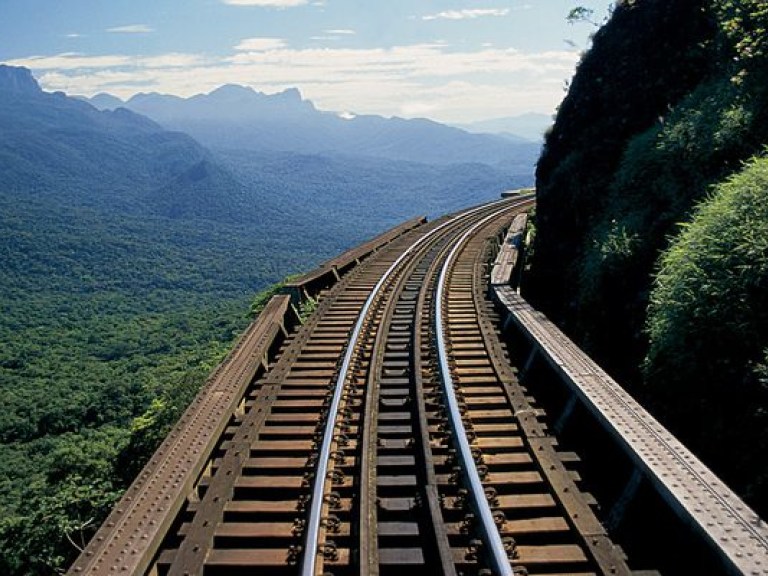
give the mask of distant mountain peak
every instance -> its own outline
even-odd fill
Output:
[[[235,97],[239,98],[244,97],[251,97],[258,93],[251,88],[237,84],[226,84],[217,88],[209,93],[208,96],[223,98],[230,98]]]
[[[22,67],[17,67],[0,64],[0,91],[21,94],[38,94],[42,92],[41,88],[29,69]]]
[[[299,90],[295,87],[270,95],[259,92],[250,87],[237,84],[225,84],[205,95],[200,96],[221,100],[225,99],[229,100],[252,99],[256,98],[270,100],[276,102],[289,103],[303,103],[303,98]]]
[[[125,105],[124,101],[116,97],[106,93],[100,93],[90,98],[82,98],[100,110],[114,110]]]
[[[274,94],[273,97],[284,101],[292,101],[301,102],[303,99],[301,94],[299,90],[294,87],[285,90],[279,93]]]

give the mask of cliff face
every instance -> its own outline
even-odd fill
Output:
[[[759,157],[746,169],[743,163],[764,152],[768,139],[768,5],[762,0],[626,0],[618,4],[609,22],[596,34],[590,51],[584,56],[546,141],[537,172],[537,236],[527,296],[557,321],[620,380],[657,412],[674,430],[759,507],[768,508],[765,484],[768,466],[734,457],[733,443],[768,445],[768,399],[765,395],[768,333],[759,326],[768,297],[768,251],[761,248],[764,218],[756,215],[749,227],[735,225],[744,215],[757,214],[763,185]],[[726,257],[748,246],[749,258],[731,259],[739,269],[732,274],[724,273]],[[720,264],[714,264],[706,243],[694,240],[717,234]],[[730,225],[714,234],[713,213]],[[696,208],[716,201],[718,209]],[[685,235],[688,229],[699,230],[692,240]],[[697,268],[683,262],[702,262]]]
[[[591,246],[589,241],[596,224],[602,217],[609,186],[629,140],[656,124],[711,70],[714,26],[702,11],[703,0],[646,0],[617,6],[609,23],[596,33],[592,47],[582,60],[544,147],[537,169],[537,188],[538,192],[536,261],[533,271],[531,296],[556,319],[573,328],[577,319],[580,300],[579,279],[584,256]],[[581,323],[578,330],[587,332],[589,327]]]

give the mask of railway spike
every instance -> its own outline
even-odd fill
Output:
[[[468,534],[474,532],[474,528],[476,523],[476,518],[473,512],[467,512],[462,520],[460,527],[461,534]]]
[[[467,499],[468,491],[464,488],[460,488],[457,492],[457,496],[454,502],[454,508],[465,508],[467,504]]]
[[[341,495],[337,492],[333,491],[326,495],[325,502],[329,504],[330,509],[336,510],[341,509]]]
[[[301,518],[295,518],[293,524],[291,531],[294,537],[301,537],[304,531],[306,524],[306,520]]]
[[[335,562],[339,559],[338,549],[335,543],[331,540],[327,540],[324,545],[321,552],[325,560]]]
[[[346,460],[346,456],[343,449],[339,449],[331,452],[330,456],[336,464],[344,464]]]
[[[341,522],[337,515],[330,515],[322,519],[321,524],[325,527],[328,532],[336,534],[340,533]]]
[[[290,545],[288,549],[287,559],[286,560],[289,565],[295,565],[298,561],[301,555],[303,548],[301,545]]]
[[[349,439],[347,435],[345,434],[338,434],[335,438],[338,445],[344,447],[348,446],[349,444]]]
[[[502,539],[506,553],[510,561],[519,557],[519,553],[517,549],[517,544],[514,538],[510,537],[506,537]]]
[[[487,500],[490,506],[496,507],[499,505],[497,493],[496,489],[493,487],[485,487],[484,492]]]
[[[342,471],[338,469],[333,470],[329,471],[327,477],[331,480],[334,485],[339,485],[343,483],[345,479],[345,475]]]
[[[467,559],[473,560],[477,560],[479,558],[482,547],[483,549],[483,544],[482,540],[476,538],[470,540],[468,544],[467,555]]]

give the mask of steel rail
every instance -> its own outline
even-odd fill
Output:
[[[376,441],[378,432],[376,422],[379,416],[379,399],[381,378],[384,367],[385,345],[389,339],[388,328],[391,329],[392,321],[396,311],[398,302],[404,293],[407,283],[413,276],[424,258],[428,257],[430,251],[439,241],[431,246],[423,242],[418,252],[404,268],[404,274],[394,282],[391,299],[392,306],[386,307],[379,325],[379,329],[375,335],[366,385],[365,419],[360,469],[360,484],[361,488],[360,505],[360,571],[371,576],[379,576],[379,547],[377,542],[376,529],[378,518],[376,491],[377,469],[376,465],[377,455]]]
[[[468,238],[478,229],[498,214],[492,214],[475,224],[462,235],[449,255],[440,273],[436,298],[435,328],[437,339],[437,350],[445,399],[448,406],[448,414],[453,432],[453,437],[469,487],[471,498],[480,521],[480,528],[492,567],[495,573],[501,576],[513,576],[514,573],[488,503],[482,483],[478,473],[462,420],[455,392],[449,364],[444,329],[443,301],[445,297],[448,274],[459,252]]]
[[[382,276],[372,290],[361,311],[349,340],[342,364],[334,386],[334,393],[328,414],[312,490],[310,514],[307,524],[307,535],[300,573],[303,576],[315,576],[318,551],[318,539],[322,520],[321,516],[323,501],[322,494],[327,475],[334,429],[336,425],[336,419],[342,398],[344,386],[369,310],[387,281],[404,260],[416,249],[439,231],[461,219],[501,204],[509,203],[508,199],[480,206],[457,215],[432,230],[417,240],[405,251],[398,258]],[[494,214],[482,221],[490,219]]]
[[[443,519],[440,501],[439,489],[430,441],[429,422],[425,400],[423,345],[429,342],[428,329],[431,323],[430,312],[432,307],[429,299],[434,293],[434,288],[438,279],[439,258],[435,258],[427,270],[425,277],[425,284],[419,294],[416,306],[416,319],[412,328],[413,348],[411,352],[413,367],[414,386],[416,391],[416,405],[418,426],[420,439],[420,451],[426,482],[423,487],[431,520],[435,527],[433,536],[437,543],[437,557],[443,576],[457,576],[458,572],[454,563],[448,535]]]

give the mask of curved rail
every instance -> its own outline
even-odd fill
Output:
[[[312,491],[310,514],[306,527],[305,549],[300,572],[301,576],[315,576],[318,551],[318,540],[322,519],[321,515],[323,501],[322,494],[327,475],[335,426],[346,380],[369,311],[384,286],[403,261],[408,257],[420,246],[430,238],[459,219],[466,218],[497,205],[508,203],[508,201],[502,200],[467,211],[438,226],[420,238],[401,254],[382,276],[372,290],[359,314],[358,319],[351,334],[339,373],[334,384],[334,393],[328,413]],[[485,222],[496,215],[495,213],[482,221]]]
[[[481,530],[494,572],[502,576],[514,576],[505,548],[486,498],[484,488],[476,468],[472,452],[462,420],[456,397],[448,359],[447,348],[445,341],[443,303],[448,274],[458,254],[466,240],[480,227],[496,216],[494,214],[473,225],[458,241],[446,260],[440,275],[436,300],[436,311],[435,320],[437,340],[437,348],[445,397],[448,405],[450,422],[454,432],[453,437],[457,447],[463,470],[466,475],[475,510],[479,517]]]

